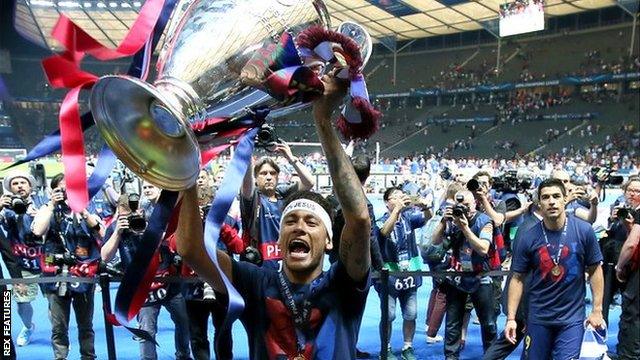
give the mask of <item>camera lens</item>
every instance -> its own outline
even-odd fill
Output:
[[[145,218],[139,215],[135,214],[128,216],[129,226],[130,230],[134,232],[141,232],[145,230],[146,226],[146,222]]]
[[[11,207],[13,211],[17,214],[25,214],[27,209],[27,207],[24,201],[19,197],[13,197],[11,203]]]
[[[618,208],[617,215],[618,219],[626,219],[629,215],[630,213],[628,209],[626,208],[620,208],[619,210]]]
[[[476,192],[480,187],[480,186],[479,182],[475,179],[472,179],[468,181],[466,185],[467,189],[472,192]]]

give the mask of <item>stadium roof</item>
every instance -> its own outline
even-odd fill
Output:
[[[497,19],[500,5],[514,0],[328,0],[324,0],[331,15],[333,26],[345,20],[351,20],[366,26],[374,39],[393,36],[398,40],[407,40],[480,29],[482,22]],[[34,42],[48,48],[59,51],[59,44],[49,35],[60,13],[65,14],[100,42],[111,47],[116,47],[126,34],[145,0],[16,0],[15,24],[18,31]],[[558,16],[616,5],[616,0],[545,0],[545,13],[549,16]],[[189,2],[192,0],[181,0],[181,2]]]

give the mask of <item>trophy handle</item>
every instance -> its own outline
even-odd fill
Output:
[[[371,55],[373,47],[372,40],[368,32],[360,25],[354,22],[346,21],[341,23],[338,27],[337,32],[341,33],[349,37],[355,41],[360,49],[361,55],[363,62],[362,66],[360,70],[364,69]]]

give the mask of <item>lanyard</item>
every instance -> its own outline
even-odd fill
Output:
[[[564,241],[566,237],[567,232],[568,218],[566,218],[564,226],[561,237],[558,243],[558,250],[557,254],[554,259],[552,256],[552,260],[556,266],[557,265],[558,265],[562,249],[563,249],[564,245]],[[546,244],[547,249],[549,249],[550,244],[548,238],[545,227],[543,221],[541,221],[541,225],[543,232],[544,237]]]
[[[293,316],[298,353],[303,353],[304,351],[306,341],[304,335],[304,331],[308,330],[311,313],[311,302],[307,299],[304,300],[301,308],[297,306],[290,288],[282,272],[279,272],[278,274],[281,293],[284,299],[285,304]]]

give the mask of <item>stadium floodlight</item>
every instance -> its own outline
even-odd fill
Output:
[[[49,7],[55,7],[55,3],[51,2],[53,1],[39,0],[32,0],[31,2],[30,0],[30,5],[44,6]]]
[[[134,1],[133,4],[135,7],[139,7],[141,6],[141,2],[137,1]]]
[[[84,8],[90,8],[92,7],[92,3],[88,2],[84,2],[83,5]]]
[[[81,7],[81,4],[77,2],[73,1],[61,1],[56,4],[60,7],[71,8],[77,8]]]
[[[95,5],[99,8],[105,8],[107,7],[106,4],[102,3],[103,2],[99,2]]]
[[[111,8],[116,8],[118,7],[118,3],[112,2],[110,2],[109,5]]]

